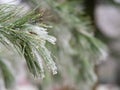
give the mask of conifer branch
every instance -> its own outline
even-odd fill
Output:
[[[45,45],[46,41],[51,42],[49,43],[55,44],[56,39],[55,38],[55,37],[48,35],[47,30],[46,28],[40,26],[36,23],[32,24],[34,21],[35,20],[41,16],[40,13],[38,16],[38,14],[36,15],[34,11],[30,12],[26,14],[22,9],[21,7],[15,5],[1,4],[0,7],[0,42],[6,46],[7,45],[15,47],[24,57],[26,61],[28,67],[31,73],[36,77],[44,77],[44,71],[43,62],[48,68],[49,69],[54,73],[52,74],[56,74],[57,70],[55,63],[51,57],[49,50],[45,47]],[[41,62],[40,58],[42,55],[43,60]]]

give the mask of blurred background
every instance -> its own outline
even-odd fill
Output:
[[[0,0],[0,4],[10,4],[15,5],[22,6],[25,12],[29,11],[37,7],[36,13],[42,13],[42,18],[40,18],[39,22],[47,25],[50,27],[48,31],[50,35],[56,36],[57,40],[55,47],[48,43],[46,45],[52,53],[52,57],[53,57],[58,67],[58,75],[53,75],[46,72],[46,75],[44,79],[36,78],[32,77],[23,58],[18,54],[16,50],[7,50],[1,43],[0,52],[0,57],[4,58],[6,65],[8,65],[16,81],[13,83],[11,88],[6,89],[2,75],[0,75],[0,90],[120,90],[120,66],[119,68],[120,63],[119,58],[120,60],[120,0]],[[96,54],[94,44],[99,48],[103,48],[102,54]],[[102,47],[106,44],[105,48]],[[88,34],[91,34],[90,38]]]

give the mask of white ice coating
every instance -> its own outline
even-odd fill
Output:
[[[30,25],[30,24],[25,25],[29,28],[26,29],[29,31],[31,31],[39,35],[40,38],[48,41],[53,44],[55,44],[56,40],[56,38],[52,36],[48,35],[47,29],[42,27]]]
[[[44,72],[43,64],[42,59],[36,50],[34,50],[34,52],[36,56],[38,62],[41,70],[40,73],[41,71],[40,76],[40,78],[44,79],[43,78],[45,77]]]
[[[31,24],[28,24],[26,25],[27,29],[26,28],[27,32],[31,32],[29,31],[36,33],[38,36],[39,34],[39,37],[45,41],[46,40],[53,44],[55,44],[56,38],[52,36],[48,35],[47,29],[42,27],[30,25]],[[47,65],[48,69],[51,71],[52,71],[53,74],[57,74],[57,68],[55,64],[55,63],[51,57],[51,53],[50,53],[48,49],[47,51],[47,48],[43,46],[40,48],[44,48],[42,49],[43,51],[42,50],[43,55],[44,59],[45,58]],[[40,60],[42,60],[40,56],[39,56],[37,52],[35,52],[36,56],[37,57],[40,64],[40,66],[43,70],[42,61]],[[39,47],[40,46],[36,46],[37,50]]]
[[[57,67],[55,63],[51,57],[51,53],[44,47],[43,46],[44,50],[44,54],[47,55],[46,58],[47,61],[46,61],[48,69],[52,71],[53,75],[57,74]]]

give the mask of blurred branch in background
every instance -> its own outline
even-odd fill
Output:
[[[64,0],[60,1],[46,0],[45,1],[41,0],[36,0],[36,2],[34,1],[36,5],[41,4],[40,7],[50,12],[52,15],[50,22],[47,23],[53,26],[53,31],[52,29],[51,34],[55,35],[57,39],[57,43],[56,48],[52,47],[51,47],[56,56],[57,60],[56,61],[59,69],[59,73],[58,78],[61,78],[57,80],[53,77],[53,80],[49,81],[51,84],[51,82],[61,84],[62,86],[62,83],[75,86],[78,90],[82,88],[82,90],[90,90],[96,81],[96,75],[95,77],[94,66],[100,61],[98,60],[103,60],[106,56],[107,55],[106,52],[107,51],[105,45],[99,40],[94,37],[95,28],[92,20],[91,15],[89,15],[86,9],[87,9],[84,3],[85,3],[84,0],[79,1],[77,0]],[[30,1],[33,2],[33,0]],[[45,86],[46,88],[46,83]]]

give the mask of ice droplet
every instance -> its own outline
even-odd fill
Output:
[[[57,74],[57,68],[52,72],[54,76],[55,75]]]

